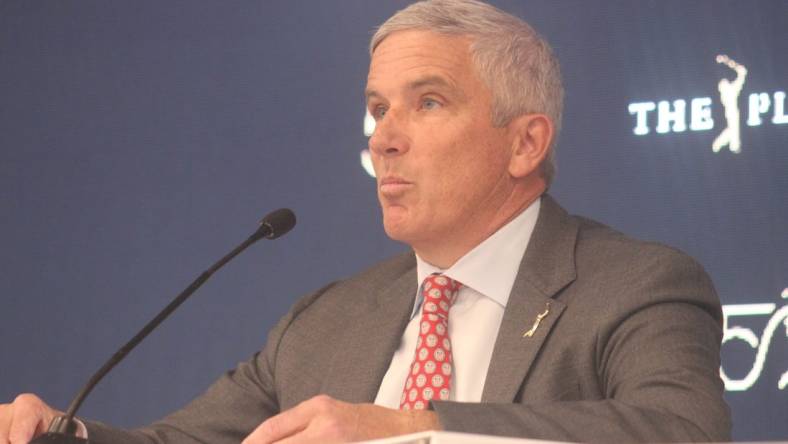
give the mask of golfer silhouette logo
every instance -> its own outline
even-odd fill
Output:
[[[718,55],[716,58],[717,63],[724,64],[736,72],[736,78],[732,81],[726,78],[721,79],[718,84],[718,88],[720,95],[720,100],[724,108],[725,117],[727,122],[727,126],[718,136],[713,142],[712,146],[713,152],[719,152],[726,144],[732,153],[739,153],[741,149],[740,126],[740,113],[738,105],[738,99],[743,87],[747,73],[747,68],[731,59],[726,55]]]

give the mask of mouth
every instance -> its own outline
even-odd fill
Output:
[[[388,197],[398,197],[414,185],[405,179],[395,176],[384,176],[379,183],[379,190],[382,195]]]

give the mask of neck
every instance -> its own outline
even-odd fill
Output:
[[[510,196],[490,218],[474,218],[475,223],[470,223],[462,227],[461,231],[450,233],[433,242],[427,242],[411,246],[421,259],[439,268],[444,269],[450,268],[462,257],[515,218],[532,204],[535,200],[539,198],[544,190],[524,196]]]

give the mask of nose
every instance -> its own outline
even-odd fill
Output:
[[[379,156],[390,157],[404,154],[409,150],[410,142],[407,129],[407,117],[393,109],[389,109],[383,117],[377,120],[375,129],[369,140],[369,148],[372,153]]]

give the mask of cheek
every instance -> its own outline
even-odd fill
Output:
[[[506,165],[504,141],[498,131],[478,123],[465,121],[462,125],[447,124],[442,126],[434,126],[421,132],[418,140],[414,140],[413,149],[408,160],[419,171],[420,199],[433,206],[442,206],[459,207],[479,193],[485,193],[481,188],[485,188],[491,180],[497,180],[505,171]]]
[[[474,140],[470,138],[463,142],[461,146],[446,162],[451,172],[447,177],[446,192],[455,195],[458,200],[458,205],[467,204],[479,204],[478,199],[485,199],[489,197],[508,173],[508,158],[505,147],[498,140]]]

